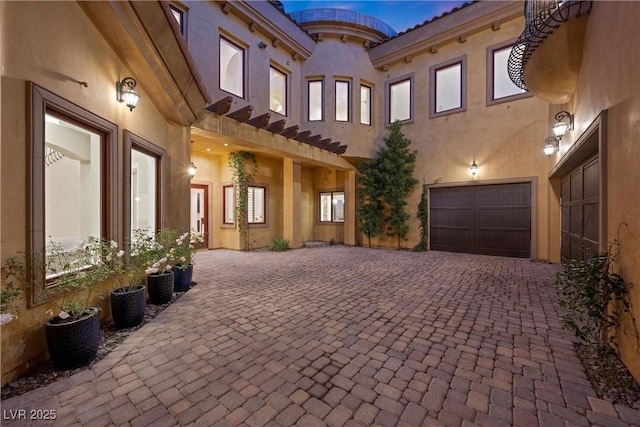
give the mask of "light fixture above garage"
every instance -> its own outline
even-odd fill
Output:
[[[474,159],[470,167],[470,170],[473,176],[475,176],[477,174],[478,170],[478,166],[475,161],[475,159]]]
[[[134,90],[137,85],[136,80],[131,77],[126,77],[120,81],[116,82],[117,94],[117,102],[125,102],[126,106],[132,111],[136,106],[141,96]]]
[[[555,116],[556,123],[552,127],[553,134],[559,139],[560,139],[565,135],[568,130],[574,130],[574,116],[566,111],[559,111]],[[564,121],[568,118],[568,123]]]

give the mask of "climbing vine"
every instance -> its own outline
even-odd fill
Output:
[[[417,216],[420,222],[420,241],[413,249],[414,251],[418,252],[427,251],[428,230],[429,232],[428,215],[429,211],[428,202],[428,186],[423,184],[421,200],[418,206],[417,212]]]
[[[248,187],[253,181],[257,173],[257,162],[255,154],[245,151],[239,151],[230,153],[228,164],[232,172],[236,191],[236,210],[237,226],[240,233],[242,250],[250,250],[248,230]]]

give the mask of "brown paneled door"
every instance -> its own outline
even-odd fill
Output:
[[[209,189],[208,185],[196,184],[191,184],[190,221],[191,230],[202,235],[204,240],[204,247],[209,248],[208,215],[208,197]]]
[[[562,262],[569,259],[586,260],[597,253],[599,245],[599,169],[598,156],[591,158],[561,179],[561,250]]]
[[[512,184],[483,185],[463,187],[435,188],[430,189],[431,232],[431,249],[444,251],[526,258],[530,256],[531,249],[531,183],[516,183]]]

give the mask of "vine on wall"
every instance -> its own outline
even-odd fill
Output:
[[[250,250],[250,245],[248,231],[248,187],[253,181],[257,173],[257,162],[255,154],[244,150],[235,152],[230,153],[228,165],[232,171],[236,194],[236,210],[237,226],[240,233],[241,243],[242,250]]]

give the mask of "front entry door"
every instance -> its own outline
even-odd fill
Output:
[[[190,221],[191,230],[201,235],[204,240],[204,247],[209,249],[208,214],[208,185],[196,184],[191,184]]]

